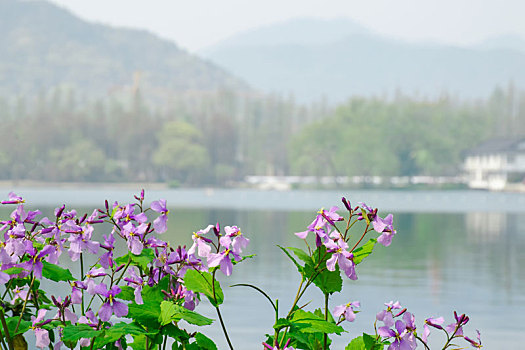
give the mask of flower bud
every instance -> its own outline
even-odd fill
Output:
[[[346,209],[350,212],[352,211],[352,209],[350,201],[348,200],[344,197],[342,197],[342,201]]]

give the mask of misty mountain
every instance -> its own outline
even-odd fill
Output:
[[[323,96],[332,102],[339,102],[353,95],[369,96],[373,95],[392,94],[399,90],[409,94],[432,97],[439,96],[445,92],[465,98],[487,97],[497,85],[506,86],[511,81],[519,87],[525,87],[525,54],[514,48],[484,47],[464,48],[437,44],[409,43],[375,34],[348,20],[306,20],[285,22],[245,32],[202,51],[202,55],[243,79],[255,87],[269,92],[292,93],[301,101],[312,101]]]
[[[489,50],[499,49],[504,50],[515,50],[525,52],[525,39],[517,35],[507,34],[509,35],[503,35],[492,37],[484,40],[479,44],[475,46],[480,49]]]
[[[222,69],[182,50],[173,43],[162,39],[146,31],[140,30],[117,28],[83,21],[66,10],[44,1],[30,1],[0,0],[0,85],[0,95],[7,96],[33,94],[59,86],[66,86],[90,97],[104,96],[109,92],[119,91],[140,84],[141,91],[158,97],[189,90],[196,91],[224,88],[236,89],[246,85]]]

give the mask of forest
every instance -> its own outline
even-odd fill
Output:
[[[159,108],[142,96],[140,89],[126,94],[94,100],[83,98],[70,89],[56,89],[42,93],[34,99],[0,99],[0,119],[4,129],[3,141],[0,146],[0,180],[32,180],[58,182],[76,181],[95,182],[165,182],[175,186],[230,186],[238,184],[248,175],[312,175],[316,176],[363,175],[455,175],[461,172],[462,156],[466,150],[489,138],[525,135],[525,94],[510,84],[504,88],[496,88],[486,100],[462,101],[446,94],[436,98],[415,98],[399,93],[390,98],[371,98],[353,97],[341,104],[334,106],[321,101],[307,105],[298,103],[291,97],[225,90],[201,93],[187,92],[172,96]]]

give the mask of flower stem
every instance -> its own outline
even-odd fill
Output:
[[[14,350],[14,346],[13,341],[9,333],[8,327],[5,318],[5,316],[3,308],[0,308],[0,320],[2,324],[2,328],[4,329],[5,334],[9,347],[10,350]]]
[[[325,321],[328,321],[328,310],[329,294],[327,293],[324,294],[325,298]],[[328,334],[326,333],[324,333],[324,345],[323,349],[326,350],[327,350],[327,346]]]
[[[32,279],[29,288],[29,290],[24,301],[22,309],[14,332],[16,333],[18,331],[20,324],[22,320],[23,315],[25,311],[29,297],[30,297],[32,288],[35,280],[35,276],[33,274]]]
[[[355,244],[349,252],[353,252],[355,249],[363,239],[368,232],[368,229],[370,224],[368,223],[366,227],[362,236],[361,237]]]
[[[80,256],[80,280],[83,281],[84,279],[84,270],[83,255],[81,251]],[[84,295],[84,290],[82,289],[81,288],[81,293],[82,297],[81,302],[81,311],[82,315],[85,315]]]
[[[430,349],[426,343],[418,336],[416,334],[416,339],[418,340],[424,345],[426,350],[430,350]]]
[[[229,338],[228,333],[225,326],[219,307],[217,303],[216,293],[215,286],[215,275],[217,270],[215,270],[212,275],[212,286],[213,296],[215,303],[215,308],[217,312],[223,332],[224,334],[230,349],[234,350],[233,346]]]

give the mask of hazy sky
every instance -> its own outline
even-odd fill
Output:
[[[51,0],[69,9],[82,18],[119,26],[143,28],[174,41],[181,46],[189,50],[194,51],[215,43],[237,32],[263,25],[296,17],[318,17],[323,18],[344,17],[352,19],[377,32],[408,40],[429,40],[460,45],[475,43],[491,36],[506,34],[517,34],[525,38],[525,0],[253,0],[71,0]]]

